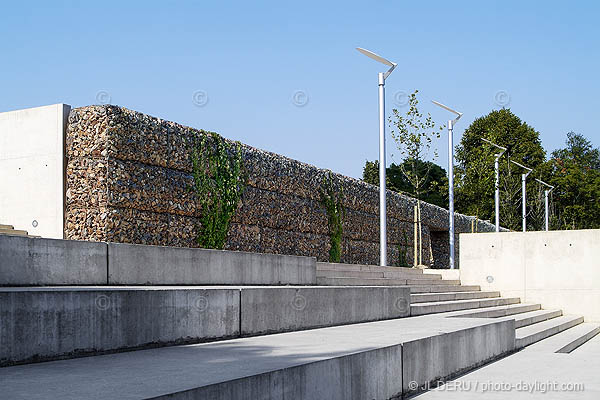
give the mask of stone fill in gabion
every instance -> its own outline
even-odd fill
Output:
[[[71,109],[66,137],[66,237],[70,239],[190,247],[197,247],[196,239],[199,211],[195,197],[189,189],[192,182],[188,143],[194,136],[205,132],[120,107],[105,105]],[[244,164],[248,178],[246,189],[232,221],[225,249],[258,252],[312,256],[327,262],[329,246],[326,214],[319,202],[319,185],[329,171],[246,145],[242,145]],[[342,247],[342,263],[377,264],[379,255],[379,206],[378,187],[334,173],[335,184],[344,186],[346,214]],[[408,263],[412,265],[413,219],[414,199],[388,190],[388,258],[390,265],[399,262],[398,244],[407,245]],[[423,263],[440,268],[447,267],[448,242],[441,239],[448,228],[448,211],[434,205],[422,203],[423,232]],[[471,232],[473,218],[456,214],[456,232]],[[477,231],[493,231],[493,225],[477,220]],[[409,241],[404,244],[404,233]],[[435,232],[433,241],[429,234]]]

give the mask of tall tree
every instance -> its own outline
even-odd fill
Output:
[[[596,148],[583,136],[570,131],[567,135],[566,147],[553,152],[551,158],[547,164],[546,174],[550,175],[546,180],[556,187],[553,194],[553,209],[555,213],[552,223],[554,229],[577,229],[600,228],[600,150]]]
[[[516,230],[520,229],[521,219],[520,214],[521,196],[520,187],[521,175],[524,171],[508,162],[509,158],[534,169],[545,162],[545,153],[536,130],[523,121],[508,109],[493,110],[488,115],[478,118],[466,129],[456,150],[456,159],[458,164],[456,170],[456,208],[458,212],[490,220],[494,219],[494,149],[480,139],[485,138],[508,149],[500,164],[501,213],[500,217],[501,225]],[[530,200],[535,193],[533,185],[528,185],[528,196]]]

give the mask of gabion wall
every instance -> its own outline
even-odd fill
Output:
[[[77,108],[71,111],[66,136],[67,179],[66,198],[66,237],[71,239],[191,247],[197,247],[196,238],[198,211],[193,193],[188,189],[192,182],[188,140],[201,131],[123,108],[108,105]],[[242,150],[248,181],[241,203],[232,221],[226,247],[232,250],[312,256],[327,262],[329,246],[326,214],[319,202],[319,186],[328,171],[278,155],[243,145]],[[351,263],[377,264],[379,251],[378,187],[334,173],[335,183],[343,185],[347,212],[344,224],[344,237],[342,243],[342,262]],[[399,259],[398,244],[405,244],[408,262],[412,266],[413,210],[415,200],[388,190],[388,262],[395,265]],[[441,240],[431,241],[430,231],[448,231],[448,212],[440,207],[422,203],[423,232],[423,263],[439,268],[447,266],[447,250]],[[472,232],[472,218],[456,214],[456,232]],[[477,231],[492,231],[493,225],[477,220]]]

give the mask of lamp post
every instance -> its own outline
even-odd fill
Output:
[[[501,153],[496,153],[495,156],[494,169],[495,167],[495,228],[496,232],[499,232],[499,225],[500,227],[499,220],[499,159],[507,150],[506,148],[498,145],[484,138],[480,138],[485,142],[503,151],[499,152]]]
[[[551,189],[545,189],[544,193],[545,195],[545,230],[549,232],[549,205],[548,198],[549,194],[555,187],[546,183],[541,180],[536,178],[535,180],[549,188]]]
[[[453,165],[454,158],[453,145],[453,125],[459,120],[463,114],[444,105],[438,102],[433,101],[434,104],[457,115],[457,117],[453,120],[448,120],[448,163],[449,185],[449,242],[450,252],[449,259],[450,269],[455,269],[455,248],[454,244],[455,240],[454,231],[454,210]]]
[[[385,81],[395,68],[397,64],[386,59],[368,50],[361,48],[357,48],[358,51],[371,58],[390,67],[388,71],[378,73],[379,99],[379,161],[380,213],[380,266],[387,266],[387,237],[386,214],[386,180],[385,141]]]
[[[528,172],[523,174],[522,175],[522,231],[526,233],[526,179],[528,176],[532,171],[532,169],[512,160],[509,160],[513,163],[529,171]]]

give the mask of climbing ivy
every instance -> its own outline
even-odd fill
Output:
[[[234,146],[215,132],[199,132],[194,138],[191,148],[191,155],[193,182],[192,190],[198,202],[200,210],[200,222],[198,229],[197,242],[201,248],[223,249],[225,244],[231,218],[236,210],[242,194],[245,188],[245,176],[242,163],[241,145],[238,141]]]
[[[340,262],[341,258],[341,242],[343,231],[343,220],[345,216],[345,208],[343,204],[343,186],[340,185],[339,192],[334,189],[332,173],[330,172],[322,181],[320,189],[320,202],[327,212],[328,226],[330,239],[329,262]]]

